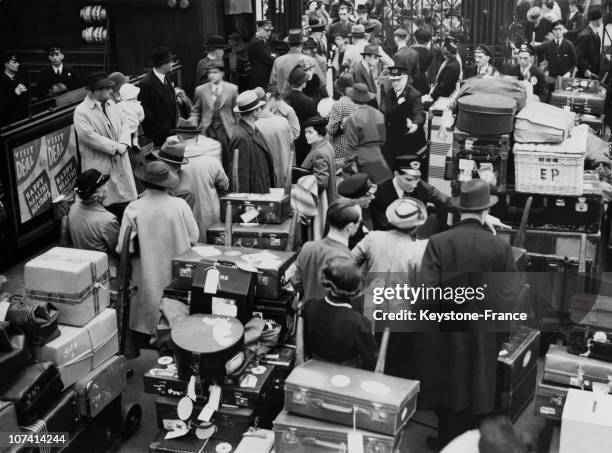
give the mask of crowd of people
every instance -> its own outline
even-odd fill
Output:
[[[493,51],[483,43],[474,49],[475,74],[470,74],[458,53],[459,41],[448,35],[441,46],[442,64],[432,74],[431,32],[422,27],[413,34],[400,27],[393,32],[394,53],[382,48],[382,25],[371,13],[378,5],[361,5],[355,10],[348,1],[306,2],[307,27],[290,29],[282,45],[271,46],[272,23],[268,20],[257,21],[257,32],[246,46],[249,70],[238,85],[227,81],[226,40],[212,35],[205,44],[205,55],[195,69],[197,86],[192,99],[174,86],[169,77],[175,56],[168,47],[157,47],[151,54],[152,69],[136,87],[121,74],[92,73],[85,80],[89,93],[73,114],[83,169],[76,186],[78,198],[69,213],[69,231],[75,247],[105,251],[116,264],[128,225],[132,228],[130,251],[134,256],[132,274],[139,291],[133,307],[129,328],[144,339],[155,333],[163,290],[171,281],[171,260],[191,246],[206,241],[206,230],[220,219],[219,196],[227,192],[268,193],[271,188],[284,187],[295,166],[315,176],[319,199],[327,199],[326,236],[302,244],[290,283],[302,297],[307,352],[323,360],[370,369],[376,364],[377,342],[372,300],[361,296],[389,275],[401,275],[404,283],[442,286],[447,273],[471,272],[451,281],[454,286],[475,286],[469,275],[488,272],[517,275],[511,247],[495,236],[487,212],[496,201],[486,182],[476,179],[462,185],[460,196],[452,199],[426,183],[426,109],[441,97],[451,97],[466,76],[501,77],[504,69],[493,66]],[[392,334],[386,373],[421,380],[421,407],[434,409],[439,418],[439,438],[427,441],[436,451],[494,411],[498,338],[487,332],[437,332],[430,334]],[[525,16],[524,41],[516,46],[517,62],[508,73],[545,101],[552,78],[575,74],[581,77],[601,76],[602,10],[592,8],[581,21],[582,2],[571,0],[566,18],[555,1],[520,2],[517,12],[529,3]],[[50,48],[51,68],[38,86],[42,97],[78,84],[62,61],[61,48]],[[6,55],[2,89],[11,113],[22,107],[26,86],[19,82],[17,55]],[[491,283],[489,298],[500,311],[512,306],[518,293],[518,279],[509,278]],[[141,149],[142,140],[153,142],[153,151],[145,156]],[[460,221],[449,226],[449,214]]]

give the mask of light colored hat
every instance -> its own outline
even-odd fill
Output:
[[[541,14],[541,8],[536,6],[528,10],[527,15],[527,20],[530,22],[535,22],[540,18]]]
[[[159,186],[169,188],[176,187],[179,182],[179,176],[174,172],[171,169],[166,163],[159,161],[154,161],[142,164],[139,164],[134,171],[134,176],[143,181]]]
[[[256,109],[266,104],[266,102],[258,99],[257,93],[253,90],[248,90],[239,94],[236,101],[236,105],[233,109],[234,112],[241,113],[245,113]]]
[[[119,90],[119,94],[122,99],[135,99],[138,95],[140,91],[140,88],[130,83],[126,83],[121,86]]]
[[[427,213],[425,205],[420,200],[410,197],[406,197],[393,201],[388,207],[386,211],[386,216],[389,222],[395,227],[400,230],[407,230],[424,224],[427,218]]]
[[[153,149],[152,154],[157,158],[168,163],[180,165],[185,165],[190,161],[184,157],[186,146],[177,136],[169,136],[161,147],[160,149]]]

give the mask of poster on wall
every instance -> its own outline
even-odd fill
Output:
[[[24,223],[50,210],[52,206],[52,200],[61,194],[70,191],[74,186],[79,172],[74,127],[70,125],[12,149],[13,164],[15,173],[21,223]]]

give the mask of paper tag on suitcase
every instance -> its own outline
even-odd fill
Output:
[[[199,414],[198,418],[200,421],[204,421],[209,422],[214,412],[218,410],[220,402],[221,394],[221,387],[217,385],[211,385],[209,388],[209,398],[207,403]]]
[[[241,219],[243,223],[249,223],[259,215],[259,210],[257,209],[248,209],[247,207],[247,211],[240,216]]]
[[[225,298],[213,297],[212,300],[212,314],[222,316],[237,317],[238,313],[238,308],[234,300]]]
[[[220,273],[216,268],[213,268],[208,270],[204,287],[203,292],[209,294],[216,294],[219,285]]]
[[[195,376],[191,376],[187,389],[187,395],[192,401],[196,401],[196,397],[195,388],[196,380]]]
[[[348,449],[348,453],[364,453],[363,438],[362,432],[352,431],[348,433],[347,439]]]

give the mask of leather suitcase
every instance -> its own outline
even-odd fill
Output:
[[[296,354],[296,346],[288,344],[284,344],[278,346],[260,359],[260,363],[274,366],[274,371],[275,377],[285,380],[286,378],[292,370],[294,366]]]
[[[583,92],[596,94],[600,93],[600,83],[598,80],[582,78],[577,78],[573,77],[565,78],[561,76],[558,76],[555,85],[555,90],[567,91],[574,92]]]
[[[144,393],[163,395],[163,396],[182,397],[186,395],[188,380],[183,380],[179,378],[176,367],[172,368],[153,368],[146,372],[143,377],[144,389]],[[196,394],[199,402],[201,395],[199,380],[196,380]]]
[[[217,429],[214,437],[234,443],[240,442],[242,436],[255,422],[255,413],[252,409],[246,408],[239,408],[234,406],[221,404],[219,408],[213,415],[211,421],[213,421]],[[178,419],[177,412],[177,408],[180,398],[162,397],[158,397],[155,401],[157,424],[161,430],[164,426],[163,419],[174,420]],[[195,403],[191,418],[195,420],[204,406],[204,402],[199,403]]]
[[[486,136],[506,134],[512,132],[513,128],[514,116],[516,109],[516,102],[511,98],[504,96],[489,94],[474,94],[463,97],[458,100],[457,128],[468,133],[480,136]]]
[[[255,297],[276,299],[284,293],[283,287],[285,283],[285,273],[298,255],[294,252],[283,252],[272,250],[258,250],[214,245],[216,246],[201,246],[190,249],[172,260],[172,286],[177,289],[192,289],[193,278],[197,264],[205,259],[232,262],[240,266],[255,267],[258,271],[255,287]]]
[[[587,326],[602,330],[612,331],[612,297],[594,294],[576,294],[571,298],[569,310],[570,310],[570,321],[581,326]]]
[[[221,212],[221,222],[225,222],[226,206],[228,201],[231,202],[233,222],[243,222],[241,215],[253,209],[259,210],[258,216],[250,221],[254,222],[268,224],[281,224],[291,216],[291,210],[290,195],[286,195],[282,189],[278,194],[259,194],[237,193],[230,193],[220,198]]]
[[[550,104],[557,107],[562,108],[566,106],[570,107],[571,111],[579,113],[583,113],[595,115],[599,115],[604,112],[605,100],[605,95],[594,93],[567,91],[557,90],[551,93]]]
[[[123,393],[127,388],[127,377],[128,365],[125,357],[119,355],[111,358],[92,371],[74,384],[73,389],[78,393],[79,404],[81,415],[90,417],[91,418],[95,417],[115,399]]]
[[[325,420],[329,422],[352,426],[355,420],[357,428],[395,436],[415,412],[419,385],[418,381],[396,378],[359,369],[346,367],[314,360],[310,360],[292,370],[285,382],[285,410],[298,415]],[[358,408],[356,416],[352,412],[354,407]]]
[[[345,426],[332,423],[294,415],[283,410],[274,421],[275,445],[275,452],[309,453],[314,451],[318,452],[333,453],[348,451],[348,434],[354,429],[350,426]],[[399,444],[399,437],[375,433],[359,429],[355,431],[363,435],[363,453],[394,453]]]
[[[163,293],[163,297],[178,300],[182,302],[188,306],[191,302],[192,291],[189,289],[179,289],[173,288],[171,285],[165,288]]]
[[[237,247],[241,247],[284,251],[287,245],[291,223],[291,219],[287,219],[282,224],[268,224],[246,223],[247,224],[236,223],[232,225],[232,246]],[[208,228],[206,232],[207,243],[213,245],[225,245],[225,223],[217,223]]]
[[[509,392],[516,388],[525,376],[530,372],[538,357],[540,332],[528,327],[521,326],[518,331],[511,336],[508,341],[504,343],[498,356],[497,381],[498,391],[505,392]]]
[[[149,446],[149,453],[215,453],[232,452],[238,443],[231,443],[214,436],[207,440],[199,440],[192,431],[184,437],[168,440],[163,439],[168,431],[161,430],[157,437]]]
[[[249,365],[245,372],[236,378],[227,378],[226,382],[222,387],[222,403],[257,410],[261,409],[274,382],[273,370],[273,366],[267,365],[259,365],[257,366]]]
[[[542,380],[537,384],[535,393],[534,414],[555,420],[561,420],[563,409],[567,395],[567,393],[570,387],[559,386],[547,383]]]
[[[25,335],[19,330],[12,326],[6,326],[5,331],[8,335],[8,344],[4,350],[0,350],[0,376],[0,392],[14,382],[15,377],[26,365],[32,358],[30,351],[27,346],[27,341]]]
[[[58,400],[55,401],[52,406],[40,419],[29,425],[21,427],[26,431],[41,434],[44,432],[72,432],[77,426],[81,420],[77,393],[73,389],[68,389],[61,394]]]
[[[606,362],[569,353],[566,347],[558,346],[554,344],[550,346],[545,358],[543,381],[550,383],[580,388],[583,387],[589,387],[591,383],[607,383],[609,380],[608,376],[612,376],[612,363]]]
[[[59,373],[56,367],[50,362],[40,362],[31,364],[22,370],[17,376],[13,385],[6,391],[2,397],[5,401],[10,401],[14,403],[18,419],[20,425],[26,425],[32,422],[43,414],[60,394],[63,387]]]
[[[265,429],[251,429],[244,434],[234,453],[269,453],[274,446],[275,435],[273,431]]]
[[[499,408],[514,421],[516,420],[534,396],[537,379],[537,365],[534,360],[531,366],[520,382],[518,382],[511,390],[498,393],[498,398],[497,407]]]
[[[20,431],[15,408],[14,404],[12,402],[4,401],[0,401],[0,426],[4,432],[18,432]]]

